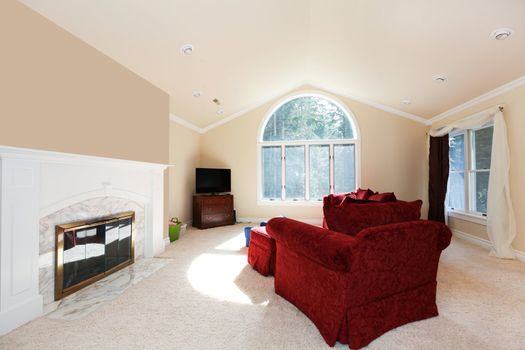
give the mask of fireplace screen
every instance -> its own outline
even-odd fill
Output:
[[[126,212],[88,222],[85,221],[56,226],[55,300],[58,300],[132,263],[134,259],[132,228],[134,217],[134,212]]]

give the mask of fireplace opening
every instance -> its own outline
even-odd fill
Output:
[[[131,211],[89,221],[81,221],[56,226],[55,254],[55,300],[58,300],[92,283],[133,263],[134,259],[134,244],[132,230],[135,214]]]

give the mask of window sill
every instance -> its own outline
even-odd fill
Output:
[[[455,210],[448,210],[447,212],[447,216],[459,219],[486,226],[487,224],[487,217],[485,216],[478,215]]]
[[[257,204],[261,206],[270,206],[291,207],[319,207],[323,205],[323,201],[291,201],[273,200],[275,201],[267,200],[258,200]]]

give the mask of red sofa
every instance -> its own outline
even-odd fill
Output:
[[[361,348],[389,330],[407,323],[439,315],[436,304],[436,278],[440,252],[450,244],[451,231],[441,223],[420,220],[370,227],[362,230],[354,236],[311,225],[286,218],[274,218],[268,222],[267,231],[276,241],[275,291],[297,307],[312,320],[327,343],[332,347],[338,341],[354,349]]]

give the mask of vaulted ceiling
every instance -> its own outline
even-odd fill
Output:
[[[170,94],[172,113],[201,128],[208,126],[306,83],[331,91],[398,110],[403,114],[428,119],[503,84],[525,75],[525,0],[328,0],[110,0],[21,0],[27,5]],[[506,40],[497,41],[490,37],[491,31],[501,27],[513,28],[513,34]],[[180,47],[189,43],[195,47],[191,55],[181,54]],[[431,77],[436,74],[446,74],[446,83],[437,83]],[[191,96],[195,90],[202,94],[198,98]],[[412,101],[408,106],[400,102],[405,99]],[[221,102],[220,106],[213,102],[215,98]]]

